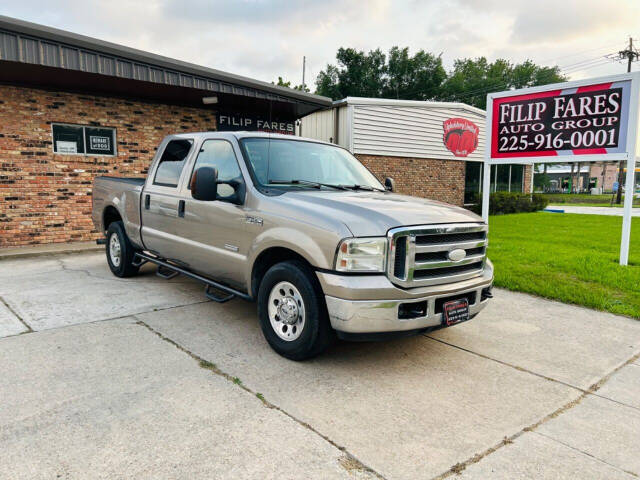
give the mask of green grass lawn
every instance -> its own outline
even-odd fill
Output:
[[[490,241],[488,254],[495,266],[495,286],[533,294],[567,303],[571,303],[640,319],[640,219],[633,218],[629,267],[618,265],[622,218],[613,216],[558,214],[540,212],[497,216],[490,217]]]

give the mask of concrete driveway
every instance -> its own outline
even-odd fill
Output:
[[[561,210],[565,213],[580,214],[605,215],[606,216],[623,216],[623,207],[600,207],[590,206],[558,205],[548,205],[546,208],[550,210]],[[632,217],[640,217],[640,208],[633,207],[632,210]]]
[[[362,344],[339,343],[321,357],[303,364],[284,360],[269,349],[257,325],[255,305],[238,300],[222,305],[205,301],[200,285],[180,277],[167,281],[156,277],[149,266],[137,278],[122,280],[111,276],[102,253],[0,260],[0,453],[0,478],[24,479],[45,478],[385,478],[389,479],[444,478],[583,478],[632,479],[640,475],[640,321],[502,291],[481,315],[469,323],[431,334],[391,342]]]

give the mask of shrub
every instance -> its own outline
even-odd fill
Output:
[[[492,215],[533,212],[543,210],[548,204],[548,200],[543,195],[535,194],[530,194],[510,192],[495,192],[490,194],[489,213]],[[482,198],[481,194],[477,194],[475,199],[474,204],[471,210],[478,214],[481,213]]]

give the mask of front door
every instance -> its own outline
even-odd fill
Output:
[[[245,207],[227,202],[225,198],[234,194],[233,188],[225,184],[218,184],[219,199],[214,201],[202,201],[192,198],[189,180],[185,184],[184,198],[186,203],[183,217],[178,222],[184,242],[183,260],[189,264],[190,268],[227,284],[244,289],[245,283],[244,275],[248,251],[251,243],[247,237]],[[203,142],[198,153],[190,176],[200,167],[208,166],[218,170],[218,181],[228,181],[242,176],[232,144],[226,139],[210,139]]]
[[[193,139],[174,139],[167,142],[154,170],[149,173],[149,177],[142,193],[143,195],[141,208],[142,214],[142,238],[145,248],[164,258],[180,260],[182,252],[179,228],[177,220],[181,214],[181,201],[184,202],[180,194],[181,179],[186,173],[184,168],[187,163],[194,144]]]

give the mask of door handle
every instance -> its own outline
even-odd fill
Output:
[[[178,216],[180,217],[184,217],[185,213],[185,200],[180,200],[178,206]]]
[[[144,203],[145,209],[149,210],[150,206],[150,195],[146,193]]]

